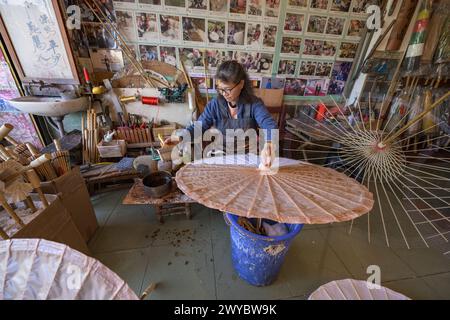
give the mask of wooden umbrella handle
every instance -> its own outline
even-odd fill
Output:
[[[28,180],[32,186],[37,192],[45,208],[46,208],[50,205],[49,204],[41,188],[40,189],[41,181],[38,175],[35,171],[36,170],[32,169],[26,171],[26,176]]]
[[[55,139],[53,141],[57,152],[58,151],[62,151],[62,149],[61,144],[59,139]]]
[[[0,128],[0,141],[4,139],[9,133],[10,131],[14,129],[14,126],[8,123],[4,123]]]
[[[4,239],[5,240],[10,238],[6,232],[0,227],[0,237]]]
[[[30,143],[26,143],[26,146],[30,152],[34,157],[38,157],[40,154],[36,148]]]

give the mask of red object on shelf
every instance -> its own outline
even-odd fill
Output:
[[[89,73],[88,72],[86,68],[84,66],[83,69],[84,76],[86,83],[90,83]]]
[[[317,107],[317,112],[315,118],[317,121],[321,121],[325,118],[326,106],[322,103],[320,103]]]
[[[143,96],[141,99],[142,104],[151,105],[157,105],[159,104],[159,100],[158,97],[147,97]]]

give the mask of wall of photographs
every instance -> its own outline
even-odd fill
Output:
[[[342,93],[355,57],[367,17],[365,7],[377,1],[363,0],[124,0],[120,1],[102,0],[104,5],[114,16],[118,28],[139,60],[157,59],[178,66],[182,60],[191,75],[203,91],[215,92],[215,83],[213,76],[218,65],[224,61],[233,59],[242,63],[250,75],[254,86],[264,88],[284,88],[287,96],[319,96]],[[87,45],[85,56],[90,58],[94,71],[118,71],[124,66],[124,60],[114,41],[102,28],[94,16],[87,10],[83,10],[83,31],[81,41]],[[204,76],[205,72],[209,74],[208,81]]]

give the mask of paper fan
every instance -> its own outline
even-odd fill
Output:
[[[28,183],[18,180],[17,180],[6,186],[5,191],[5,195],[7,198],[9,202],[13,202],[13,203],[25,200],[33,190],[33,187]]]
[[[37,300],[51,299],[72,300],[137,300],[138,298],[125,282],[113,272],[98,261],[83,254],[63,244],[40,239],[13,239],[11,240],[0,241],[0,300],[7,299],[26,300],[24,299]]]
[[[187,195],[198,202],[209,207],[241,216],[256,218],[264,218],[286,223],[302,223],[315,224],[345,221],[361,216],[371,210],[373,203],[372,194],[363,186],[354,180],[334,170],[306,163],[299,163],[294,165],[280,166],[278,171],[266,173],[260,170],[255,166],[220,164],[193,163],[185,166],[177,172],[176,179],[179,188]],[[281,163],[287,159],[280,159]]]
[[[332,281],[320,287],[309,296],[308,300],[410,300],[409,298],[390,289],[381,286],[373,287],[368,286],[376,286],[373,284],[365,281],[350,279],[343,279],[345,280]]]

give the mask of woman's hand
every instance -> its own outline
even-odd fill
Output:
[[[270,168],[272,164],[275,157],[275,153],[274,146],[271,142],[266,142],[261,152],[261,164],[266,168]]]
[[[180,142],[179,137],[174,137],[172,140],[172,136],[167,137],[165,140],[161,141],[164,143],[163,144],[162,146],[167,145],[175,145],[179,143]]]

